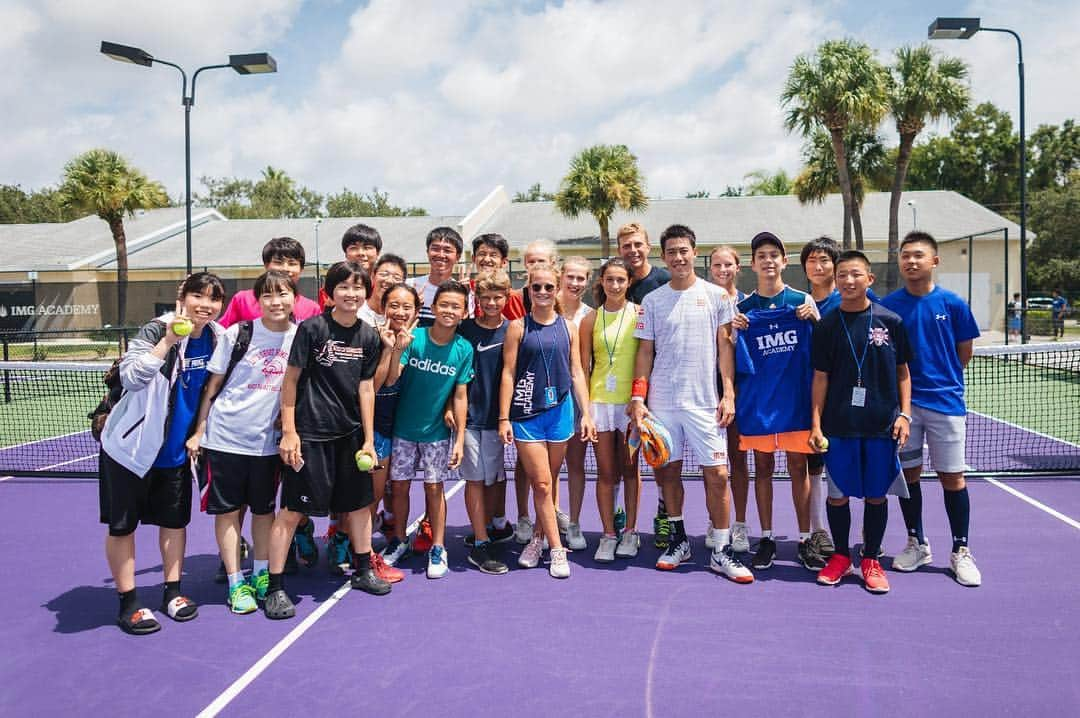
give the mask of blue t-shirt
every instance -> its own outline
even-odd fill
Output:
[[[464,319],[458,328],[458,333],[472,344],[474,355],[474,374],[469,386],[467,428],[477,430],[489,430],[498,429],[499,395],[503,364],[503,346],[509,323],[505,318],[498,328],[493,329],[480,326],[474,318]]]
[[[819,301],[815,300],[820,317],[824,317],[826,313],[840,306],[841,300],[841,295],[838,289],[834,289],[827,297]],[[867,297],[873,302],[880,302],[880,298],[869,287],[867,293]]]
[[[806,301],[808,294],[785,285],[780,293],[771,297],[761,296],[756,290],[737,303],[737,307],[740,313],[748,315],[751,310],[765,310],[786,307],[797,307],[803,305]]]
[[[207,365],[213,353],[213,331],[206,326],[199,337],[188,339],[181,367],[172,390],[172,408],[165,440],[153,464],[153,468],[173,468],[185,464],[188,459],[185,444],[193,422],[197,414],[202,390],[207,374]]]
[[[751,324],[740,333],[753,364],[753,375],[737,374],[736,418],[740,433],[747,436],[757,436],[794,431],[805,431],[811,427],[811,386],[812,382],[811,349],[812,325],[810,321],[797,319],[795,307],[789,306],[764,310],[752,309],[746,314]]]
[[[977,338],[980,333],[970,308],[957,294],[936,286],[930,293],[924,296],[916,296],[901,288],[882,299],[881,304],[901,316],[911,345],[915,348],[909,367],[912,383],[912,404],[947,415],[960,416],[966,415],[963,369],[957,351],[957,344]]]
[[[1060,318],[1062,313],[1068,303],[1063,296],[1057,296],[1052,299],[1052,315],[1054,319]]]

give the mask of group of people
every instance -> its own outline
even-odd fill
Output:
[[[517,565],[536,568],[548,551],[548,571],[558,579],[571,575],[566,552],[588,549],[581,526],[588,446],[596,456],[596,502],[602,528],[593,557],[598,563],[633,558],[640,552],[638,445],[650,445],[662,429],[666,451],[654,468],[659,496],[652,527],[658,570],[672,571],[693,558],[683,514],[683,446],[703,474],[710,569],[737,583],[749,583],[777,557],[772,517],[774,455],[785,451],[799,536],[796,559],[829,586],[852,572],[849,498],[865,499],[861,575],[868,591],[889,591],[880,557],[890,492],[898,495],[909,539],[891,566],[908,572],[933,561],[922,523],[921,475],[924,440],[942,484],[952,537],[950,568],[958,583],[976,587],[982,581],[967,545],[970,507],[964,479],[964,368],[979,332],[967,304],[932,282],[938,247],[930,235],[914,231],[902,241],[899,263],[905,286],[880,300],[869,288],[875,279],[867,257],[823,237],[803,246],[800,258],[811,292],[785,285],[786,247],[777,235],[763,231],[750,242],[756,290],[746,295],[737,288],[740,254],[726,245],[711,251],[707,281],[696,274],[697,238],[689,226],[671,225],[658,239],[664,268],[650,263],[651,241],[644,227],[632,222],[617,230],[618,254],[596,269],[583,257],[559,259],[554,243],[538,239],[523,251],[526,279],[520,291],[510,286],[508,242],[496,233],[472,239],[473,272],[463,264],[464,242],[456,230],[439,226],[426,235],[429,274],[410,278],[403,258],[384,252],[377,230],[357,224],[342,237],[343,260],[327,269],[317,302],[298,293],[305,251],[293,238],[272,239],[263,250],[264,273],[227,303],[221,279],[203,271],[183,280],[174,309],[143,326],[118,365],[124,392],[105,420],[100,457],[101,521],[107,525],[106,555],[120,596],[118,625],[133,635],[158,631],[161,625],[135,593],[134,532],[139,523],[157,525],[166,583],[160,611],[176,622],[194,619],[199,608],[179,587],[196,476],[202,510],[213,516],[229,610],[283,619],[296,614],[283,577],[319,559],[312,517],[327,517],[327,563],[355,589],[383,596],[405,575],[398,567],[413,554],[424,554],[428,579],[447,574],[445,483],[462,477],[471,532],[466,538],[467,562],[487,575],[508,573],[501,545],[512,539],[523,545]],[[751,556],[747,518],[751,450],[761,536]],[[515,446],[516,522],[506,518],[505,446]],[[423,479],[424,514],[410,525],[410,483]],[[558,476],[566,465],[569,514],[560,509]],[[251,547],[240,535],[246,512],[250,514]],[[250,549],[250,578],[241,566]]]

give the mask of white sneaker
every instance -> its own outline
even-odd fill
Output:
[[[524,568],[536,568],[539,564],[542,552],[540,537],[534,535],[523,550],[518,560],[518,565]]]
[[[533,536],[533,524],[528,517],[519,517],[516,523],[514,534],[515,541],[520,544],[524,545],[529,543]]]
[[[975,563],[975,560],[967,546],[961,546],[957,552],[951,554],[950,561],[950,567],[958,583],[964,586],[977,587],[981,585],[981,574]]]
[[[640,545],[640,537],[635,531],[629,531],[622,534],[615,552],[616,558],[633,558],[637,556]]]
[[[587,542],[581,530],[579,523],[571,522],[568,527],[566,533],[566,537],[567,547],[573,550],[583,550],[587,548]]]
[[[730,545],[716,549],[712,552],[710,560],[710,569],[719,574],[737,583],[752,583],[754,579],[752,572],[737,559]]]
[[[554,578],[564,579],[570,577],[570,565],[567,559],[567,548],[557,548],[550,551],[550,555],[549,574]]]
[[[716,549],[716,539],[714,535],[714,527],[710,518],[707,525],[707,530],[705,536],[705,547],[711,550]]]
[[[444,547],[439,545],[434,545],[428,553],[428,564],[426,574],[428,579],[436,579],[444,577],[448,571],[448,555]]]
[[[908,536],[906,545],[902,552],[894,557],[892,563],[892,569],[903,572],[912,572],[924,565],[931,563],[933,559],[929,542],[920,545],[916,537]]]
[[[616,552],[616,546],[621,545],[621,541],[612,537],[602,536],[599,541],[598,547],[594,555],[594,561],[602,563],[610,563],[615,560]]]
[[[566,534],[571,523],[570,518],[568,515],[557,509],[556,511],[556,515],[558,530],[561,534]]]
[[[747,526],[745,522],[736,522],[732,524],[731,533],[731,544],[732,550],[736,553],[749,553],[750,549]]]
[[[691,560],[692,556],[691,547],[689,541],[685,539],[677,544],[672,543],[659,558],[655,566],[659,570],[670,571],[675,569],[683,563]]]

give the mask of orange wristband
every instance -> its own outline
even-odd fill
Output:
[[[648,390],[648,380],[642,376],[633,380],[631,396],[636,399],[643,399],[647,398]]]

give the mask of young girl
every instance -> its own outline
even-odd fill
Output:
[[[258,609],[256,601],[265,599],[269,580],[268,565],[269,535],[273,520],[280,465],[277,448],[281,383],[296,328],[291,319],[297,291],[295,280],[286,272],[269,271],[256,278],[253,293],[259,303],[261,318],[252,322],[247,349],[234,367],[231,361],[242,325],[234,324],[222,336],[206,369],[211,372],[201,399],[195,433],[186,443],[189,456],[198,463],[205,494],[204,510],[214,517],[215,533],[228,581],[227,600],[233,614],[248,614]],[[251,508],[254,563],[250,584],[246,582],[239,562],[241,510],[245,505]]]
[[[739,451],[739,435],[737,425],[732,421],[727,428],[728,457],[731,464],[730,479],[731,489],[735,511],[735,520],[732,526],[731,541],[733,552],[749,552],[750,548],[746,522],[746,511],[748,499],[749,477],[746,451]],[[735,304],[745,299],[746,295],[737,288],[736,283],[740,269],[740,259],[737,251],[732,247],[724,245],[716,248],[711,252],[709,271],[713,283],[721,287]],[[712,549],[714,544],[713,529],[710,523],[706,536],[706,545]],[[723,390],[718,373],[717,384],[721,399]],[[737,338],[736,332],[732,332],[732,340]]]
[[[149,634],[161,629],[151,611],[140,604],[135,591],[135,530],[140,522],[159,526],[159,539],[165,584],[161,611],[176,621],[188,621],[198,616],[196,603],[179,592],[192,496],[192,479],[185,443],[193,426],[207,374],[206,367],[223,330],[214,320],[221,311],[225,292],[219,277],[202,271],[186,278],[179,289],[175,312],[162,315],[142,327],[118,366],[124,394],[109,414],[101,438],[99,495],[101,522],[109,526],[105,552],[120,600],[118,625],[130,634]]]
[[[575,435],[568,441],[566,453],[570,515],[566,515],[559,510],[558,482],[553,485],[553,500],[560,531],[566,535],[567,545],[571,550],[584,550],[587,544],[580,527],[580,515],[585,489],[585,465],[586,445]],[[588,259],[578,256],[565,258],[562,266],[560,286],[557,299],[561,316],[577,327],[581,326],[583,320],[595,312],[582,300],[588,287],[592,268]],[[575,428],[581,412],[579,407],[575,405]]]
[[[550,574],[557,578],[568,578],[570,572],[566,551],[561,545],[552,499],[552,487],[566,452],[566,443],[574,433],[572,392],[582,409],[581,434],[584,440],[595,440],[595,431],[587,399],[587,390],[581,368],[576,327],[557,313],[556,298],[559,276],[557,268],[544,264],[529,270],[528,283],[531,306],[530,315],[509,325],[504,345],[504,364],[500,394],[499,432],[505,444],[514,441],[523,468],[532,488],[537,519],[536,531],[519,558],[519,565],[531,569],[539,564],[544,538],[551,546]]]
[[[597,463],[596,497],[604,531],[593,559],[599,562],[612,562],[616,558],[631,558],[637,555],[641,543],[635,529],[641,485],[636,452],[628,455],[625,437],[626,405],[629,401],[638,341],[633,335],[637,320],[637,306],[627,300],[626,293],[630,280],[630,269],[622,258],[611,258],[603,265],[594,292],[598,309],[583,319],[580,330],[581,361],[590,385],[591,412],[596,424],[597,442],[594,447]],[[615,521],[615,496],[620,480],[625,481],[627,525],[620,539]]]

